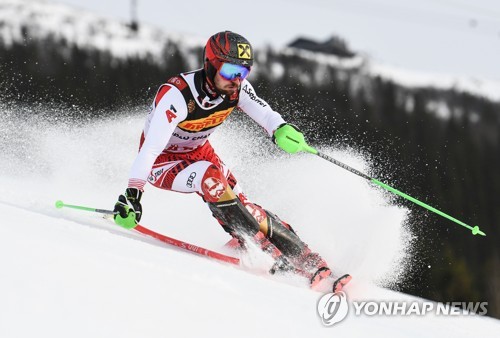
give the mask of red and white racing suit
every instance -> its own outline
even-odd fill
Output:
[[[202,69],[182,74],[171,78],[159,88],[146,121],[141,139],[140,150],[132,166],[129,177],[129,186],[143,190],[146,181],[158,188],[187,193],[196,192],[203,196],[207,201],[216,200],[219,194],[225,189],[224,185],[228,184],[255,218],[266,217],[262,210],[247,201],[235,178],[217,155],[208,141],[208,137],[230,115],[234,108],[238,107],[266,130],[270,137],[278,126],[286,121],[263,100],[258,97],[249,81],[242,80],[238,98],[233,101],[228,101],[219,96],[213,100],[206,93],[202,78]]]
[[[211,89],[206,88],[203,79],[203,69],[174,76],[159,88],[146,121],[140,144],[140,150],[132,166],[128,187],[143,190],[146,181],[158,188],[187,193],[195,192],[201,195],[225,230],[238,239],[237,231],[243,229],[228,223],[243,224],[265,250],[270,247],[270,242],[297,265],[304,269],[313,271],[313,276],[326,267],[326,262],[317,254],[312,252],[298,237],[290,226],[268,211],[248,201],[242,192],[235,178],[217,155],[208,141],[208,137],[231,113],[237,107],[247,114],[272,136],[275,130],[285,122],[280,114],[272,110],[268,104],[257,96],[251,84],[246,80],[242,81],[238,96],[231,100],[226,100],[219,96],[213,98],[205,93]],[[248,210],[249,214],[243,213],[235,200],[241,201],[241,208]],[[274,248],[273,258],[279,254]],[[247,216],[253,221],[242,221]],[[242,218],[229,218],[235,215]],[[228,186],[234,194],[228,192]],[[232,200],[226,200],[228,194]],[[221,209],[228,210],[225,214]]]

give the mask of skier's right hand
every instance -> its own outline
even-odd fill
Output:
[[[279,146],[280,148],[289,153],[292,154],[299,152],[303,150],[307,144],[305,140],[304,135],[297,127],[291,124],[284,123],[275,130],[273,134],[273,142]]]
[[[114,219],[116,224],[123,227],[127,229],[131,229],[135,228],[137,224],[140,220],[142,215],[142,205],[140,204],[140,200],[142,196],[142,191],[135,188],[127,188],[125,194],[119,196],[113,211],[115,212]]]

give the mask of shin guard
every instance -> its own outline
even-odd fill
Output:
[[[245,235],[252,237],[256,235],[259,231],[259,225],[257,222],[237,198],[236,199],[222,202],[211,202],[207,203],[214,217],[219,220],[225,231],[231,234],[239,237]]]
[[[300,256],[304,252],[307,247],[305,243],[288,227],[274,214],[266,210],[267,217],[268,223],[268,229],[267,236],[272,243],[284,254],[288,257],[292,259]]]

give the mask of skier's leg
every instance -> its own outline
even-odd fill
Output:
[[[166,152],[159,155],[148,178],[148,182],[157,187],[162,189],[187,193],[195,192],[201,195],[208,204],[215,217],[227,232],[235,236],[249,235],[254,237],[259,231],[260,224],[250,215],[231,189],[226,178],[228,171],[214,151],[208,141],[203,146],[193,151],[185,153],[176,153]]]
[[[223,164],[209,145],[199,150],[183,154],[171,153],[161,154],[155,163],[148,179],[150,183],[159,188],[167,190],[188,193],[196,192],[201,195],[224,230],[242,242],[244,236],[254,237],[264,250],[271,244],[260,231],[259,221],[265,220],[266,214],[262,211],[263,217],[253,217],[234,193],[223,170]],[[275,257],[281,253],[274,253]],[[273,253],[270,249],[266,250]],[[211,161],[204,160],[205,158]]]
[[[261,247],[265,251],[271,253],[276,259],[283,254],[293,262],[295,266],[307,271],[326,267],[326,263],[316,254],[311,252],[305,243],[301,241],[289,225],[282,221],[275,215],[256,204],[250,202],[242,191],[235,177],[215,153],[208,141],[203,147],[188,153],[163,153],[157,159],[147,181],[159,188],[186,193],[195,192],[201,195],[224,230],[243,243],[245,237],[253,238]]]
[[[256,204],[249,201],[234,177],[230,172],[228,181],[232,183],[232,188],[244,206],[260,223],[260,229],[270,241],[275,246],[298,268],[311,274],[313,284],[319,281],[316,277],[324,278],[332,274],[325,260],[317,253],[311,251],[307,245],[299,237],[289,224],[281,220],[278,216]]]
[[[201,180],[200,193],[212,212],[213,216],[217,219],[227,232],[238,237],[245,236],[254,236],[259,232],[260,226],[258,222],[246,209],[230,187],[226,178],[221,169],[212,163],[206,170]]]
[[[196,192],[202,196],[207,203],[213,214],[225,230],[240,241],[244,235],[251,236],[259,244],[263,250],[270,253],[282,264],[287,268],[289,263],[282,257],[282,251],[298,267],[312,273],[312,286],[319,277],[324,278],[331,273],[326,263],[317,253],[313,253],[288,224],[279,219],[276,215],[249,201],[243,193],[236,179],[215,153],[208,142],[203,147],[189,153],[166,153],[159,155],[147,181],[159,188],[187,193]]]

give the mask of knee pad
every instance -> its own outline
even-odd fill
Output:
[[[226,191],[228,183],[222,172],[219,168],[214,165],[210,165],[205,172],[202,179],[201,190],[204,198],[206,202],[212,203],[217,202]]]

